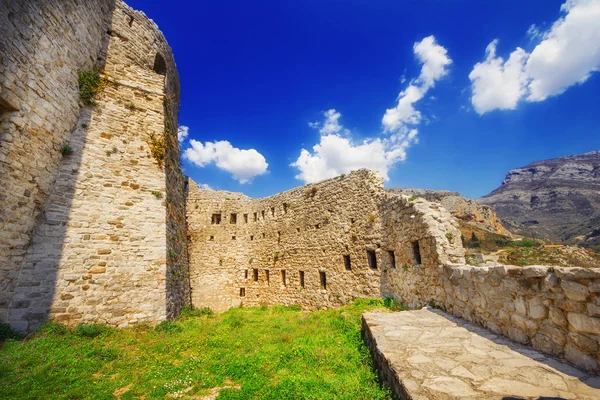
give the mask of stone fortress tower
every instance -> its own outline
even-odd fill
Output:
[[[49,318],[71,325],[86,322],[125,326],[139,322],[155,323],[175,315],[190,301],[186,239],[185,202],[185,181],[180,169],[177,136],[179,96],[179,78],[171,50],[157,26],[142,13],[131,9],[121,1],[73,0],[50,1],[20,0],[0,0],[0,245],[0,318],[20,330],[32,330]],[[103,68],[103,89],[92,106],[81,102],[78,86],[78,73]],[[65,143],[72,147],[72,154],[60,154]]]

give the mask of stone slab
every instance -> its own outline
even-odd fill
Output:
[[[392,313],[374,311],[363,314],[363,333],[372,351],[376,366],[385,382],[403,399],[537,399],[541,398],[584,399],[600,399],[600,377],[589,375],[564,362],[549,357],[527,346],[523,346],[435,309],[425,309]]]

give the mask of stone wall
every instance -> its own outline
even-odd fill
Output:
[[[79,117],[79,93],[77,85],[78,71],[91,68],[94,64],[103,62],[114,1],[76,0],[52,1],[20,0],[0,0],[0,92],[0,320],[7,320],[8,310],[28,248],[31,243],[33,229],[57,175],[61,159],[60,147],[69,139]]]
[[[65,135],[58,144],[70,143],[74,154],[62,157],[55,147],[49,151],[58,154],[57,171],[44,199],[39,200],[43,211],[33,229],[30,246],[26,245],[9,308],[8,321],[19,330],[31,330],[49,317],[70,325],[86,322],[103,323],[122,327],[141,322],[155,323],[177,314],[184,305],[189,304],[189,282],[186,243],[185,200],[185,182],[179,166],[179,152],[177,140],[177,115],[179,100],[179,80],[171,51],[158,27],[142,13],[133,10],[119,1],[109,13],[109,22],[99,33],[108,37],[104,58],[89,57],[104,67],[104,76],[108,83],[93,106],[77,106],[78,116],[70,135]],[[77,97],[77,68],[66,83]],[[87,5],[79,2],[68,10],[74,14]],[[61,52],[69,53],[69,44],[65,42]],[[18,187],[24,185],[22,177],[13,183]],[[46,103],[43,97],[36,100],[44,107]],[[65,10],[52,8],[57,15]],[[92,68],[86,64],[78,68]]]
[[[413,244],[420,240],[422,251],[422,263],[433,268],[439,263],[455,257],[463,261],[461,245],[454,246],[433,236],[439,232],[453,232],[460,237],[446,211],[442,218],[426,217],[418,209],[423,202],[414,205],[406,199],[384,192],[382,179],[374,172],[360,169],[345,176],[298,188],[263,199],[251,199],[241,194],[203,189],[192,183],[188,200],[188,219],[190,239],[190,258],[193,304],[197,307],[207,306],[219,311],[241,304],[254,306],[265,304],[297,304],[306,309],[326,308],[345,304],[357,298],[391,296],[389,275],[394,266],[412,260]],[[392,241],[386,235],[388,231],[397,234]],[[368,252],[374,255],[376,264],[369,260]],[[404,217],[388,221],[402,213]],[[429,230],[429,224],[437,227]]]
[[[433,269],[414,267],[394,270],[392,276],[395,298],[416,307],[433,301],[435,306],[464,319],[478,324],[522,344],[529,344],[540,351],[563,358],[584,369],[591,371],[600,371],[600,269],[590,269],[537,266],[521,267],[497,265],[471,266],[451,264],[445,264]]]

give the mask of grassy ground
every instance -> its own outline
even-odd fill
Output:
[[[70,331],[60,325],[50,324],[26,341],[7,340],[0,348],[0,399],[62,399],[203,398],[221,388],[218,399],[391,399],[390,393],[380,385],[372,368],[371,357],[360,336],[360,316],[363,311],[383,306],[383,300],[363,300],[335,310],[305,312],[293,307],[236,308],[220,315],[209,315],[206,309],[187,312],[175,322],[164,323],[153,329],[148,326],[119,330],[87,325]]]

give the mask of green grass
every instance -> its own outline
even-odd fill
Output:
[[[91,325],[84,325],[71,330],[51,322],[25,342],[7,339],[0,350],[0,399],[112,399],[115,392],[123,399],[143,398],[189,398],[208,394],[210,388],[230,386],[220,391],[218,399],[391,399],[390,392],[381,387],[372,368],[371,356],[360,336],[360,315],[367,310],[384,306],[384,300],[362,300],[335,310],[304,312],[295,307],[236,308],[215,316],[207,309],[186,311],[175,322],[163,322],[155,328],[144,326],[119,330]]]

